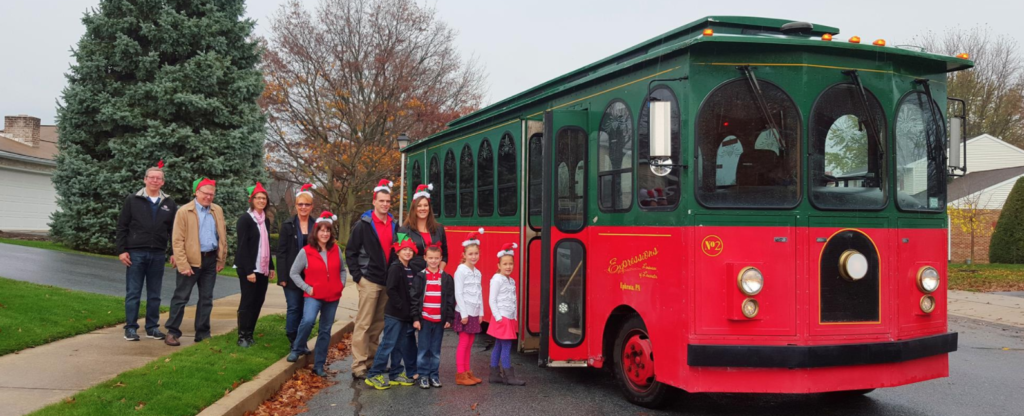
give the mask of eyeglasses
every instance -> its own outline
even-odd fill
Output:
[[[267,199],[266,197],[262,196],[258,196],[253,198],[253,200],[255,200],[266,201]]]
[[[310,203],[297,203],[296,206],[304,208],[307,207],[312,207],[312,204]]]
[[[200,190],[197,192],[199,193],[212,198],[215,196],[215,193],[208,192]]]
[[[151,176],[147,176],[145,179],[159,182],[163,182],[165,178],[161,177]]]

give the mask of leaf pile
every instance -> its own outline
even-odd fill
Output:
[[[291,416],[305,413],[308,409],[305,404],[320,391],[336,383],[330,380],[332,377],[324,378],[315,375],[312,370],[312,359],[309,364],[299,370],[281,387],[280,391],[262,404],[254,411],[245,412],[245,416]],[[341,342],[329,349],[326,368],[332,363],[343,359],[349,355],[351,343],[351,334],[346,334]],[[328,374],[332,376],[338,372],[327,369]]]

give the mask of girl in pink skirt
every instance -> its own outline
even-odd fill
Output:
[[[454,278],[456,305],[453,329],[459,336],[456,361],[457,367],[456,384],[470,386],[482,383],[481,379],[475,377],[470,369],[471,347],[477,334],[481,332],[480,321],[484,313],[482,297],[482,274],[475,266],[480,256],[480,243],[479,236],[485,232],[481,227],[477,232],[470,232],[463,244],[463,251],[462,262],[455,271]]]
[[[522,386],[526,383],[516,377],[510,361],[510,353],[513,340],[517,340],[517,304],[515,282],[511,275],[514,268],[514,250],[518,246],[514,243],[506,243],[497,254],[499,259],[498,272],[490,279],[489,300],[492,316],[487,333],[496,339],[491,359],[489,382],[495,384],[499,383],[518,386]]]

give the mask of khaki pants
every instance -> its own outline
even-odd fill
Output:
[[[387,299],[386,288],[362,278],[356,285],[359,297],[357,314],[355,320],[352,341],[352,375],[364,375],[372,365],[380,340],[380,336],[384,328],[384,312]]]

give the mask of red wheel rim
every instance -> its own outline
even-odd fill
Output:
[[[621,365],[626,379],[631,388],[639,392],[643,392],[649,389],[655,381],[652,348],[650,342],[645,333],[637,331],[631,333],[627,336],[623,346]]]

